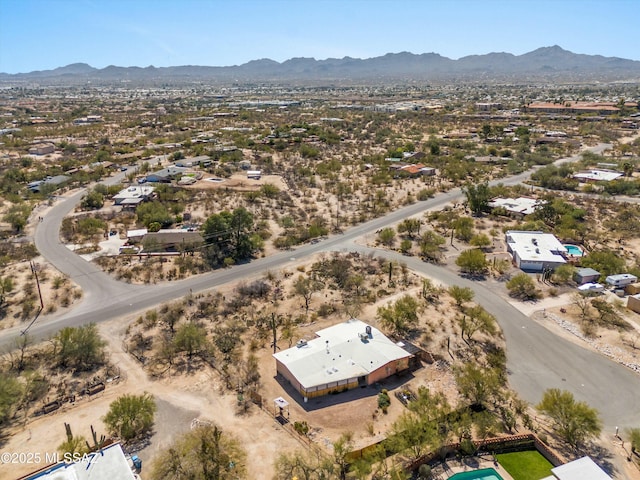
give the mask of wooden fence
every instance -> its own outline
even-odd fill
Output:
[[[474,442],[476,449],[476,455],[507,453],[530,450],[536,450],[550,462],[555,467],[567,463],[564,459],[553,451],[533,433],[507,436],[486,439],[482,441]],[[414,460],[405,463],[404,467],[406,471],[416,471],[422,464],[434,462],[437,458],[445,458],[454,454],[459,451],[461,444],[456,442],[447,444],[435,451],[430,452]],[[364,448],[350,452],[347,456],[348,462],[353,462],[366,456],[374,451],[385,440],[381,440]]]

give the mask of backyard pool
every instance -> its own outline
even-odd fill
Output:
[[[501,476],[492,468],[488,468],[479,470],[459,473],[455,474],[448,479],[450,480],[503,480]]]
[[[584,255],[584,251],[579,246],[573,245],[563,245],[563,246],[570,256],[580,257]]]

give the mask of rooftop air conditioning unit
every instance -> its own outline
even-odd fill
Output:
[[[303,339],[302,339],[298,341],[296,345],[298,347],[296,348],[300,348],[303,347],[307,345],[307,341]]]

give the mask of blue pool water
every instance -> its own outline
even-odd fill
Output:
[[[581,256],[583,255],[583,251],[581,248],[574,245],[563,245],[564,247],[570,255],[577,256]]]
[[[449,477],[449,480],[503,480],[501,476],[492,468],[488,468],[479,470],[459,473]]]

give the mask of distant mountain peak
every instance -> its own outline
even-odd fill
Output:
[[[199,66],[195,65],[168,67],[120,67],[112,65],[99,70],[85,63],[75,63],[52,70],[10,75],[0,73],[0,80],[5,81],[37,80],[41,82],[84,82],[88,80],[110,82],[126,79],[130,82],[161,82],[169,79],[174,82],[198,80],[202,81],[229,82],[262,80],[273,81],[332,81],[367,80],[379,83],[388,80],[458,81],[467,80],[471,82],[505,79],[510,80],[539,78],[594,79],[640,79],[640,61],[596,55],[575,54],[556,45],[542,47],[521,55],[502,52],[493,52],[481,55],[471,55],[454,60],[434,52],[417,54],[405,51],[364,59],[354,58],[349,56],[317,60],[311,57],[294,57],[280,63],[267,58],[252,60],[241,65],[222,67]]]

